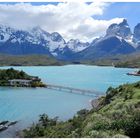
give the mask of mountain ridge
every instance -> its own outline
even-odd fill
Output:
[[[66,42],[64,38],[57,32],[50,33],[37,26],[28,31],[21,30],[17,30],[8,26],[0,25],[0,53],[4,53],[8,54],[17,55],[41,54],[55,57],[56,59],[63,60],[70,60],[91,59],[96,59],[112,55],[121,54],[127,54],[135,52],[140,50],[140,36],[139,38],[140,30],[140,24],[136,25],[133,32],[132,32],[126,19],[125,19],[120,23],[118,24],[114,23],[110,25],[106,31],[106,35],[105,36],[94,39],[91,43],[87,42],[83,42],[77,39],[72,39]]]

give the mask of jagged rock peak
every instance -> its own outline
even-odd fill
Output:
[[[138,23],[134,28],[134,37],[133,38],[134,42],[140,42],[140,23]]]
[[[63,40],[64,40],[62,36],[57,32],[53,32],[51,35],[51,39],[54,41],[59,42]]]
[[[121,23],[117,24],[111,24],[108,28],[106,34],[106,36],[117,36],[121,37],[125,39],[130,39],[132,35],[131,29],[130,28],[128,24],[126,19],[124,19]]]
[[[123,19],[123,21],[118,25],[121,26],[129,26],[127,20],[128,19]]]

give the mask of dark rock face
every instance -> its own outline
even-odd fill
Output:
[[[94,44],[90,45],[89,48],[88,48],[79,54],[81,57],[82,55],[84,59],[93,59],[109,56],[119,54],[126,54],[134,52],[136,50],[133,47],[124,40],[122,39],[120,39],[114,36],[109,37],[105,38],[104,38],[98,41]]]
[[[140,23],[138,23],[134,28],[134,42],[139,42],[140,40]]]
[[[115,35],[119,36],[125,39],[129,39],[131,37],[132,33],[130,28],[128,24],[126,19],[124,19],[123,22],[122,22],[119,24],[114,24],[110,25],[108,29],[107,28],[106,36],[110,36]]]
[[[51,34],[51,37],[52,41],[59,42],[63,40],[62,36],[59,34],[59,33],[55,32]]]

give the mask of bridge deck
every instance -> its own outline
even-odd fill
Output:
[[[48,84],[45,86],[49,89],[55,89],[56,90],[63,91],[71,93],[76,93],[85,95],[94,96],[95,97],[96,96],[100,96],[104,94],[105,93],[94,90],[82,89],[65,86],[58,85]]]

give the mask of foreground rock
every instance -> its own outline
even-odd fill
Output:
[[[1,122],[0,123],[0,132],[1,132],[7,129],[11,126],[16,124],[17,122],[18,121],[11,122],[7,121],[3,121]]]

